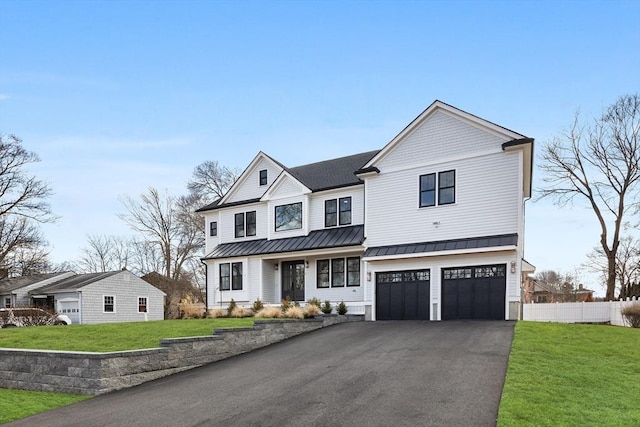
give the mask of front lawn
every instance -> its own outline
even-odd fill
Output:
[[[23,418],[63,406],[78,402],[89,398],[92,396],[60,393],[4,389],[0,388],[0,424]]]
[[[640,426],[640,329],[595,325],[517,322],[498,418],[498,427],[553,426]]]
[[[46,326],[0,329],[0,348],[40,349],[53,350],[99,352],[105,352],[140,349],[159,347],[160,338],[169,338],[212,335],[214,328],[229,327],[240,327],[253,326],[254,318],[218,318],[216,319],[191,319],[88,325]]]

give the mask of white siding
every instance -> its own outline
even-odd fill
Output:
[[[126,270],[116,274],[81,288],[80,293],[82,324],[122,322],[154,320],[164,320],[164,293]],[[115,313],[104,313],[104,296],[115,296]],[[148,314],[138,313],[138,298],[147,296]]]
[[[229,203],[260,198],[279,175],[282,170],[277,164],[261,156],[251,168],[244,173],[236,188],[233,188],[233,192],[228,195],[224,203]],[[267,169],[267,185],[263,186],[259,186],[259,171]]]
[[[267,219],[267,239],[277,239],[308,235],[309,225],[309,197],[305,195],[297,196],[275,200],[271,200],[268,202]],[[275,232],[275,207],[299,202],[302,203],[302,228]]]
[[[360,264],[360,286],[350,286],[322,288],[317,288],[317,259],[328,259],[354,257],[361,257],[363,252],[346,253],[334,254],[316,257],[308,257],[309,267],[306,271],[305,280],[305,301],[316,297],[322,301],[329,300],[333,304],[343,301],[348,302],[355,302],[364,301],[364,290],[365,286],[364,267],[362,260]],[[346,279],[346,271],[345,273],[345,281]]]
[[[325,191],[313,194],[310,199],[310,230],[318,230],[324,228],[324,204],[325,200],[334,199],[351,196],[352,200],[352,220],[351,225],[364,224],[364,185],[358,185],[335,190]]]
[[[208,308],[217,308],[222,306],[224,309],[232,299],[239,304],[246,304],[250,301],[251,297],[255,295],[254,300],[259,296],[259,264],[256,260],[249,262],[248,258],[229,258],[227,259],[218,259],[214,261],[209,261],[207,296],[208,304]],[[235,263],[242,262],[242,280],[242,290],[228,290],[222,291],[220,288],[220,264],[227,263]]]
[[[218,210],[213,212],[208,212],[204,214],[205,237],[205,254],[211,252],[220,242],[221,225],[220,220],[220,216]],[[217,222],[218,231],[217,236],[213,237],[210,236],[210,223],[214,221]]]
[[[386,173],[382,169],[380,175],[369,177],[366,182],[367,192],[366,243],[369,247],[407,243],[432,241],[513,233],[518,233],[518,213],[521,202],[521,190],[517,179],[519,168],[519,156],[498,151],[492,154],[455,161]],[[445,171],[455,169],[456,204],[419,208],[419,175]]]
[[[273,200],[296,196],[303,194],[304,189],[300,183],[294,179],[286,175],[276,184],[275,188],[271,189],[269,193],[269,199]]]
[[[219,211],[218,231],[219,243],[237,242],[247,240],[263,239],[267,237],[267,208],[266,203],[261,202],[229,208]],[[240,238],[235,238],[235,213],[244,213],[256,210],[256,236],[248,236]]]
[[[475,153],[500,149],[501,144],[507,141],[505,137],[501,138],[477,127],[459,118],[454,117],[443,111],[437,111],[388,153],[377,165],[379,169],[391,169],[404,168],[427,164],[442,159],[469,155]]]
[[[278,303],[280,294],[277,289],[280,283],[278,277],[279,271],[275,270],[276,261],[271,261],[266,260],[262,261],[261,282],[263,290],[261,300],[265,303]],[[258,284],[251,283],[251,286],[257,286]]]

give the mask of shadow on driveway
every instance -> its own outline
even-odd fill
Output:
[[[495,426],[515,322],[497,321],[389,321],[347,323],[313,332],[246,354],[164,378],[132,388],[111,393],[9,424],[15,426],[350,426]]]

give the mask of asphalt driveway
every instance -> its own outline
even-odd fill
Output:
[[[15,422],[14,426],[356,426],[495,426],[515,322],[483,321],[412,322],[390,321],[342,324],[300,336],[256,351],[124,390],[115,392]]]

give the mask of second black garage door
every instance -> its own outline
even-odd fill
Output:
[[[506,272],[506,265],[492,265],[490,266],[480,266],[456,268],[447,268],[442,270],[442,320],[461,319],[482,319],[505,320]]]
[[[415,270],[392,272],[376,273],[376,320],[429,320],[430,280],[430,270]]]

